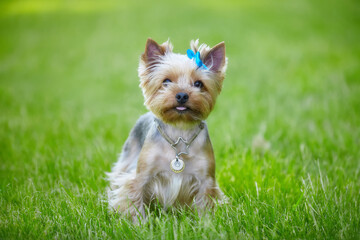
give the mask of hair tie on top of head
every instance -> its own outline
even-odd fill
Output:
[[[194,59],[196,64],[199,68],[202,67],[207,70],[209,70],[207,66],[204,64],[203,63],[200,57],[200,52],[196,52],[196,54],[190,49],[187,50],[187,55],[190,59]]]

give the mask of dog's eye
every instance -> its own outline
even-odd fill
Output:
[[[198,88],[202,88],[203,87],[203,83],[200,81],[196,81],[194,84],[194,86]]]
[[[165,86],[169,85],[167,84],[173,82],[169,79],[165,79],[163,82],[163,85]]]

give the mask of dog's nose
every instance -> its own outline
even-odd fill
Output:
[[[189,97],[187,93],[181,92],[179,93],[177,93],[175,97],[176,98],[178,103],[183,104],[187,102]]]

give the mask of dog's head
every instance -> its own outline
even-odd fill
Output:
[[[140,86],[142,89],[145,100],[145,106],[164,122],[172,124],[195,124],[202,120],[206,119],[214,107],[216,99],[221,90],[227,64],[227,59],[225,56],[225,44],[222,42],[211,48],[204,44],[198,46],[198,40],[190,42],[191,50],[188,50],[188,56],[171,52],[173,47],[169,41],[159,45],[153,40],[149,38],[146,43],[145,51],[141,56],[139,67]]]

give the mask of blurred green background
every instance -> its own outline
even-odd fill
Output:
[[[0,8],[0,222],[0,238],[161,238],[257,238],[355,238],[359,237],[360,215],[359,205],[360,183],[360,3],[352,0],[276,1],[215,1],[0,1]],[[208,122],[217,160],[217,174],[220,185],[233,202],[208,221],[198,219],[195,229],[192,218],[175,219],[168,215],[154,224],[151,220],[146,227],[137,227],[107,212],[105,172],[110,170],[131,128],[139,116],[146,112],[137,75],[138,60],[148,36],[161,43],[170,38],[174,46],[174,51],[185,54],[191,39],[199,39],[211,46],[225,40],[229,64],[223,90]],[[258,138],[270,145],[267,152],[254,148]],[[170,229],[169,222],[178,227]],[[127,230],[136,235],[126,235]]]

